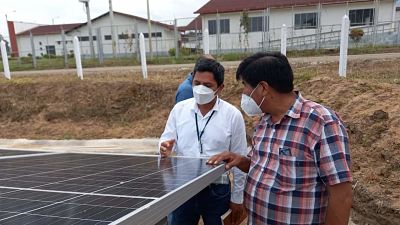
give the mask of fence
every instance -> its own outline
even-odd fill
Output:
[[[37,67],[37,58],[52,58],[57,57],[63,59],[58,62],[66,66],[73,64],[73,37],[78,36],[80,40],[80,45],[83,61],[93,61],[103,64],[105,60],[112,58],[119,60],[135,60],[139,63],[139,31],[145,34],[145,46],[148,58],[171,57],[177,57],[194,54],[201,54],[203,50],[203,42],[202,21],[198,18],[184,18],[152,23],[152,34],[149,35],[146,23],[114,26],[114,30],[109,26],[93,27],[94,50],[95,56],[91,55],[89,38],[74,30],[70,32],[44,36],[27,36],[19,37],[19,56],[18,63],[23,64],[28,62]],[[265,28],[261,31],[248,33],[240,32],[232,32],[224,33],[218,25],[216,31],[209,34],[210,54],[219,54],[252,52],[272,50],[279,51],[281,43],[281,28]],[[287,27],[287,50],[326,49],[334,48],[338,49],[340,45],[340,20],[337,24],[308,29],[296,29],[296,27]],[[359,28],[363,30],[364,34],[360,40],[349,39],[349,48],[355,48],[370,45],[400,45],[400,21],[394,22],[383,22],[374,25],[350,27],[350,29]]]

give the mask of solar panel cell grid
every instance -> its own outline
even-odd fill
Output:
[[[56,154],[37,157],[2,159],[0,166],[0,224],[106,224],[111,223],[132,212],[154,207],[155,203],[191,182],[206,173],[210,172],[213,168],[205,165],[205,161],[200,159],[183,159],[173,158],[164,160],[154,157],[78,154]],[[156,218],[163,215],[155,215]],[[150,206],[143,208],[144,205]]]

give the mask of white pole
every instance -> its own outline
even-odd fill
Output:
[[[10,80],[11,79],[11,75],[9,67],[8,58],[6,47],[6,45],[4,41],[1,41],[1,52],[3,64],[4,72],[5,77]]]
[[[281,53],[284,55],[286,55],[287,39],[287,28],[285,24],[283,24],[281,30]]]
[[[76,37],[75,35],[74,40],[74,55],[76,62],[76,66],[78,78],[83,79],[83,72],[81,60],[81,56],[79,42],[77,35]]]
[[[209,33],[208,29],[205,29],[203,33],[203,50],[205,55],[209,55],[209,50],[210,52],[209,45]]]
[[[346,77],[347,67],[347,60],[348,48],[349,30],[350,22],[349,24],[349,19],[347,15],[344,15],[342,19],[341,35],[340,50],[339,72],[339,76],[342,77]]]
[[[141,60],[141,64],[143,76],[144,79],[147,79],[148,75],[147,70],[146,53],[145,46],[145,42],[143,33],[140,33],[140,50]]]

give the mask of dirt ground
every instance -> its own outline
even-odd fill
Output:
[[[73,71],[60,74],[56,73],[36,74],[32,76],[28,74],[16,76],[10,81],[0,79],[0,138],[55,139],[137,138],[158,137],[162,133],[168,114],[174,103],[174,97],[177,85],[184,79],[191,68],[187,67],[181,68],[167,67],[163,69],[150,70],[148,80],[143,80],[138,70],[110,70],[90,73],[83,81],[78,80]],[[296,87],[305,97],[331,107],[339,113],[346,124],[350,137],[354,179],[354,211],[352,216],[354,224],[400,224],[400,67],[399,58],[369,59],[354,60],[349,63],[347,79],[341,79],[337,77],[338,64],[334,62],[298,62],[294,63]],[[241,85],[234,80],[235,66],[226,69],[225,88],[221,97],[239,107],[240,103]],[[249,134],[251,135],[251,119],[245,116]]]

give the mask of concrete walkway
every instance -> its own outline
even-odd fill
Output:
[[[38,140],[16,139],[0,139],[0,149],[9,149],[41,151],[62,152],[69,152],[112,153],[120,153],[127,154],[131,153],[140,154],[156,154],[158,147],[158,139],[154,138],[148,138],[144,139],[109,139],[87,140]]]

